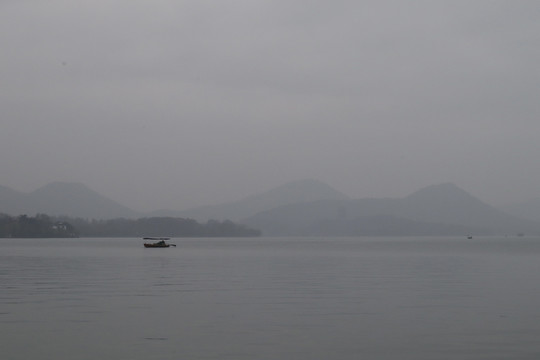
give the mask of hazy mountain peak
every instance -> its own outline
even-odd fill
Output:
[[[459,187],[453,183],[448,182],[439,184],[428,186],[417,191],[413,193],[406,197],[408,199],[431,199],[439,201],[443,199],[461,199],[459,200],[468,199],[474,199],[474,197],[464,190]]]
[[[81,183],[67,182],[61,182],[59,181],[50,183],[35,190],[29,193],[18,193],[8,188],[0,188],[0,197],[3,201],[0,204],[0,211],[13,215],[24,214],[32,215],[38,213],[43,213],[51,215],[65,215],[77,217],[94,218],[134,217],[139,214],[118,203],[108,198],[103,196]]]
[[[174,216],[186,217],[193,218],[199,221],[205,221],[209,219],[225,220],[226,219],[237,221],[262,211],[290,204],[310,202],[320,200],[345,200],[350,198],[323,182],[313,179],[304,179],[287,183],[262,193],[251,195],[237,201],[211,206],[207,206],[185,210],[180,212],[175,212]],[[170,212],[159,212],[160,215],[170,214]]]
[[[247,198],[264,197],[276,197],[280,198],[280,202],[290,203],[305,202],[324,199],[348,199],[349,197],[321,181],[314,179],[303,179],[286,183],[261,194],[253,195]]]

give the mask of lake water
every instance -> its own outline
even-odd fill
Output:
[[[0,346],[2,359],[98,359],[102,360],[175,359],[278,359],[282,360],[349,359],[540,359],[540,238],[503,238],[330,238],[174,239],[177,248],[144,250],[141,239],[0,239]]]

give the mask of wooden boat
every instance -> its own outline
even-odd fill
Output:
[[[144,243],[144,247],[147,248],[167,248],[171,246],[177,247],[176,246],[175,244],[169,244],[165,242],[165,240],[169,240],[169,238],[160,238],[146,237],[142,239],[149,240],[160,240],[154,243]]]

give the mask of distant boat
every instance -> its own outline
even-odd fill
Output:
[[[175,244],[169,244],[165,242],[165,240],[169,240],[169,238],[161,238],[145,237],[144,240],[160,240],[154,243],[144,243],[144,247],[147,248],[167,248],[171,246],[177,247],[176,246]]]
[[[467,239],[472,239],[473,237],[472,236],[468,236]]]

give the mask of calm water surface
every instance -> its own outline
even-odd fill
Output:
[[[287,360],[342,359],[540,359],[540,238],[357,238],[277,239],[259,238],[255,239],[173,239],[179,247],[166,249],[143,249],[141,239],[0,239],[0,346],[3,359],[127,359],[283,359]]]

